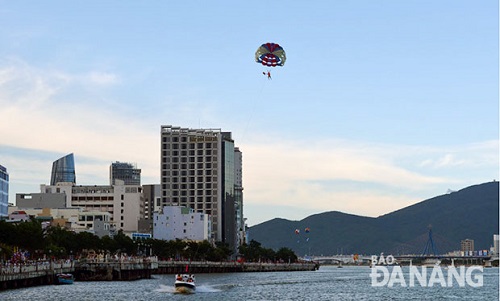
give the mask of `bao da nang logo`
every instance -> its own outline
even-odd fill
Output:
[[[479,287],[483,287],[483,266],[458,267],[452,266],[442,268],[438,263],[433,266],[409,266],[409,271],[404,271],[399,265],[395,265],[395,259],[391,254],[384,258],[383,253],[380,257],[372,256],[371,262],[372,262],[370,275],[372,287],[381,287],[385,286],[390,287],[398,286],[405,287],[413,287],[417,286],[424,287],[430,287],[437,286],[446,287],[463,286]]]

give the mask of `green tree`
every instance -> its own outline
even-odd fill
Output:
[[[254,240],[251,240],[248,245],[246,244],[243,245],[239,247],[239,253],[244,257],[246,261],[252,262],[256,262],[260,260],[261,250],[262,248],[260,243]]]
[[[270,261],[280,260],[293,262],[297,262],[297,257],[294,252],[290,249],[286,248],[280,248],[276,253],[273,249],[267,248],[263,248],[260,243],[252,239],[249,244],[245,244],[239,247],[240,254],[244,257],[246,261],[252,262],[263,261]]]
[[[73,253],[80,253],[82,250],[87,249],[91,249],[96,250],[103,249],[107,250],[103,245],[103,239],[100,239],[97,235],[87,232],[80,232],[73,236],[73,239],[75,239],[75,243],[70,245],[69,250]]]
[[[14,246],[16,243],[17,234],[17,230],[14,224],[10,223],[8,223],[5,221],[0,221],[0,243],[1,243],[7,246]]]
[[[285,247],[281,247],[276,253],[276,258],[277,260],[281,260],[285,262],[296,262],[298,258],[296,254],[290,249]]]
[[[160,260],[164,260],[168,259],[172,257],[171,253],[168,248],[167,241],[163,240],[155,239],[151,239],[150,238],[149,243],[151,245],[152,251],[153,254],[159,257]]]
[[[120,249],[119,243],[109,236],[106,235],[100,239],[100,244],[102,249],[106,250],[113,254],[118,253],[122,251],[124,251]]]
[[[40,222],[34,220],[26,222],[22,222],[15,224],[15,236],[16,238],[15,242],[11,242],[14,246],[18,246],[22,249],[27,250],[33,255],[35,250],[40,250],[44,248],[44,240],[42,228]]]
[[[199,260],[207,260],[208,257],[214,252],[215,248],[206,240],[203,241],[198,243],[197,257],[195,257]]]
[[[58,226],[48,227],[46,237],[47,247],[53,255],[58,257],[67,255],[70,252],[68,251],[76,248],[76,236],[74,232],[69,231],[65,228],[63,228]]]
[[[115,235],[114,235],[113,239],[116,243],[121,252],[127,253],[129,255],[136,254],[137,249],[136,245],[132,239],[128,236],[124,234],[122,230],[121,230]]]

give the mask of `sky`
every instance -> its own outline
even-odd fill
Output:
[[[214,128],[230,132],[243,155],[244,214],[250,227],[274,218],[300,220],[310,215],[330,211],[376,217],[442,194],[499,178],[499,1],[432,0],[270,1],[265,3],[238,1],[0,1],[0,164],[6,167],[10,176],[9,201],[15,204],[15,193],[40,193],[40,184],[49,184],[52,162],[69,153],[75,154],[77,185],[105,185],[109,183],[109,165],[115,161],[135,163],[142,171],[142,184],[160,184],[160,125],[172,125],[187,128]],[[267,68],[255,62],[254,53],[265,42],[279,43],[288,56],[284,67]],[[271,71],[272,81],[261,73]]]

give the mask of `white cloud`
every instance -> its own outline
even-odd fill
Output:
[[[457,168],[467,168],[489,178],[491,169],[498,171],[498,141],[489,141],[482,143],[441,148],[422,146],[388,145],[333,139],[292,141],[276,138],[250,137],[242,141],[235,141],[243,152],[245,201],[253,207],[282,206],[289,208],[305,208],[319,212],[335,210],[356,214],[375,216],[395,210],[445,191],[452,184],[477,184],[476,178],[463,179],[470,176],[469,172],[457,172]],[[120,82],[118,75],[94,70],[83,74],[72,74],[56,70],[51,71],[39,70],[22,63],[16,63],[0,69],[0,143],[19,148],[48,151],[61,154],[74,153],[77,166],[77,181],[81,184],[107,184],[109,163],[117,160],[136,163],[142,169],[143,183],[159,183],[159,125],[155,120],[165,118],[165,111],[158,111],[147,120],[125,113],[134,110],[117,107],[115,102],[111,101],[105,106],[101,105],[101,99],[94,100],[94,87],[98,90]],[[11,156],[2,158],[11,173],[11,184],[21,181],[31,182],[35,187],[49,181],[51,164],[57,157],[47,160]],[[169,106],[168,116],[177,118],[192,118],[190,104],[200,106],[195,100],[180,107]],[[209,108],[201,107],[207,120],[217,114]],[[67,100],[68,95],[76,99]],[[273,133],[266,133],[266,137],[270,137]]]
[[[437,149],[428,147],[422,147],[372,144],[343,140],[303,141],[300,145],[296,142],[271,139],[258,144],[241,145],[244,157],[244,178],[245,200],[255,206],[259,204],[263,206],[284,204],[298,208],[314,208],[319,212],[335,210],[361,215],[376,216],[384,214],[444,193],[451,186],[460,189],[468,185],[477,184],[484,180],[488,181],[492,171],[498,170],[498,157],[493,154],[498,151],[498,143],[487,143],[461,146],[461,157],[468,158],[471,162],[445,155],[454,148]],[[469,174],[457,173],[455,168],[460,168],[483,157],[490,157],[487,170],[483,172],[482,178],[474,178]],[[440,152],[441,158],[433,163],[436,168],[447,168],[447,172],[438,173],[430,169],[415,168],[423,157],[433,157]]]
[[[115,84],[119,82],[119,80],[116,74],[109,73],[105,72],[101,72],[93,71],[95,72],[91,72],[85,77],[92,83],[100,85],[111,85]]]
[[[156,177],[158,173],[157,162],[159,155],[158,129],[145,129],[148,125],[135,120],[129,120],[129,116],[121,116],[118,112],[106,110],[97,106],[96,101],[77,101],[62,99],[61,95],[72,89],[81,90],[80,84],[84,85],[89,82],[104,84],[116,82],[116,77],[111,74],[96,72],[89,72],[86,76],[68,74],[60,71],[49,71],[39,70],[17,61],[8,67],[0,69],[0,129],[1,144],[28,149],[37,149],[61,153],[75,153],[75,157],[82,156],[111,162],[116,160],[140,163],[145,177]],[[80,166],[81,170],[85,173],[85,166]],[[106,174],[107,168],[101,171]]]
[[[437,148],[435,147],[426,149],[424,153],[427,157],[417,164],[420,167],[434,169],[436,170],[460,167],[463,168],[477,168],[483,166],[487,166],[498,165],[499,156],[498,152],[499,148],[499,140],[493,140],[467,145],[463,145]]]

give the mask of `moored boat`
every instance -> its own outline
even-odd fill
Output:
[[[60,274],[56,274],[55,283],[56,284],[73,284],[74,280],[74,276],[72,274],[58,273]]]
[[[174,285],[175,289],[176,292],[181,293],[187,294],[194,293],[196,288],[194,275],[190,274],[178,274],[177,273],[176,278]]]

